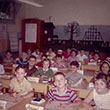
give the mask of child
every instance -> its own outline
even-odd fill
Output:
[[[71,63],[73,61],[79,61],[77,57],[76,58],[77,52],[77,50],[75,49],[73,49],[70,56],[69,55],[68,62]]]
[[[20,65],[24,65],[28,64],[28,60],[27,59],[28,57],[26,52],[22,52],[20,57],[21,58],[16,61],[16,64]]]
[[[55,61],[51,66],[51,67],[55,67],[59,69],[66,68],[66,67],[63,61],[62,56],[62,55],[57,54]]]
[[[90,91],[90,92],[83,102],[83,104],[82,102],[83,106],[89,110],[97,110],[95,109],[102,110],[103,109],[110,110],[110,80],[107,74],[101,73],[99,73],[94,79],[94,89]],[[94,101],[96,106],[94,107],[90,106],[90,104],[89,104],[93,99]]]
[[[27,76],[32,76],[37,70],[36,65],[35,67],[36,61],[36,57],[32,55],[31,55],[28,60],[28,65],[27,63],[26,68]]]
[[[70,67],[71,71],[66,74],[66,78],[68,82],[68,86],[71,87],[79,87],[80,85],[80,88],[83,83],[84,85],[83,80],[84,79],[82,74],[78,72],[79,64],[77,61],[73,61],[70,63]]]
[[[110,64],[106,59],[105,62],[104,60],[100,66],[100,71],[104,73],[109,75],[110,77]]]
[[[35,74],[35,76],[37,76],[41,78],[41,80],[45,80],[46,79],[54,77],[53,76],[53,72],[51,68],[50,70],[50,60],[48,59],[44,59],[43,64],[43,68],[39,69]]]
[[[14,62],[14,58],[13,60],[12,54],[10,50],[7,50],[5,56],[3,60],[4,65],[9,65],[9,66],[13,64]]]
[[[52,49],[53,48],[49,48],[49,49],[46,53],[47,57],[51,60],[53,60],[56,55]]]
[[[9,88],[10,86],[9,92],[11,96],[15,98],[15,101],[19,101],[29,97],[33,96],[33,90],[30,83],[25,79],[25,77],[27,73],[26,74],[24,66],[20,65],[21,66],[17,66],[15,70],[15,73],[16,77],[15,77],[11,80],[10,84]]]
[[[66,87],[67,81],[65,78],[65,75],[61,72],[57,72],[56,74],[55,72],[54,79],[54,85],[57,87],[52,88],[47,94],[48,99],[50,99],[47,101],[51,101],[50,100],[53,101],[59,101],[64,103],[60,106],[67,106],[65,105],[72,106],[76,106],[81,104],[80,101],[80,100],[77,95],[74,91]],[[73,102],[75,103],[70,103]]]
[[[76,56],[81,63],[84,64],[87,62],[88,62],[88,57],[85,55],[85,51],[83,49],[79,51],[81,52]]]

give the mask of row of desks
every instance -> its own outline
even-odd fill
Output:
[[[33,87],[35,92],[45,93],[43,94],[46,95],[48,91],[49,90],[54,86],[51,84],[45,83],[47,84],[43,83],[39,83],[31,82],[32,87]],[[89,91],[87,88],[88,87],[84,88],[72,88],[73,90],[78,91],[80,99],[81,98],[85,98],[87,95]],[[2,79],[4,78],[0,79],[2,82],[2,86],[5,88],[9,88],[10,80],[8,79]],[[90,79],[89,80],[93,77],[88,76],[84,76]]]
[[[95,73],[97,71],[99,71],[99,66],[95,65],[81,65],[79,69],[82,70],[87,71],[85,70],[93,71]],[[8,66],[4,66],[4,68],[6,72],[6,74],[10,74],[14,73],[15,68],[13,66],[9,66],[8,68]]]
[[[19,102],[15,103],[14,104],[7,107],[8,108],[0,109],[1,110],[67,110],[69,108],[69,110],[81,110],[83,108],[83,110],[86,110],[81,106],[69,107],[67,105],[67,107],[60,109],[62,108],[58,105],[56,104],[58,103],[54,102],[51,104],[51,107],[49,103],[47,105],[47,102],[45,102],[41,104],[34,104],[30,102],[34,99],[34,97],[30,97],[30,98],[25,99]],[[26,109],[26,105],[28,104],[33,105],[38,107],[42,107],[42,109],[36,109],[34,108],[35,109],[30,108],[32,109]],[[56,106],[57,109],[55,109]]]

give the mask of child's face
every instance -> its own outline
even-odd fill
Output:
[[[71,69],[72,73],[76,73],[78,68],[74,65],[71,65]]]
[[[28,58],[27,57],[27,54],[24,52],[23,52],[21,57],[24,59]]]
[[[44,69],[48,69],[49,67],[49,61],[44,61],[43,63],[43,67]]]
[[[69,47],[67,50],[67,53],[70,53],[71,51],[71,49]]]
[[[80,52],[81,55],[84,55],[85,53],[84,49],[83,51],[82,49]]]
[[[28,61],[30,66],[34,66],[36,62],[36,59],[34,58],[30,58],[29,61]]]
[[[9,51],[6,55],[7,58],[10,58],[12,55]]]
[[[98,60],[99,59],[99,55],[97,54],[94,55],[94,60]]]
[[[105,82],[102,82],[104,81],[100,79],[96,81],[95,82],[95,88],[97,93],[102,94],[103,94],[106,89],[107,91],[107,88]]]
[[[25,70],[21,68],[19,68],[15,73],[16,77],[18,81],[22,81],[26,75]]]
[[[77,56],[76,55],[75,51],[72,51],[72,55],[71,53],[72,57],[73,57]]]
[[[104,63],[102,66],[102,68],[101,68],[103,73],[109,74],[108,73],[109,69],[108,64]]]
[[[66,86],[67,81],[63,75],[56,75],[55,78],[55,82],[54,83],[57,88],[62,88]]]
[[[62,58],[58,57],[56,59],[57,64],[58,62],[59,64],[62,60]]]

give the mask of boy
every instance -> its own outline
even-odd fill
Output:
[[[88,63],[88,57],[86,55],[84,50],[82,50],[84,49],[80,50],[79,54],[76,56],[81,63],[83,64]]]
[[[59,69],[66,68],[65,64],[63,62],[62,55],[57,54],[56,59],[55,57],[55,61],[51,66],[51,67],[55,67]]]
[[[12,52],[9,50],[7,50],[4,58],[3,59],[3,64],[6,65],[11,66],[14,62],[14,60],[12,56]]]
[[[77,87],[81,85],[83,81],[84,77],[83,79],[83,75],[78,72],[77,72],[79,65],[80,64],[76,61],[72,61],[70,64],[70,69],[72,70],[65,75],[67,76],[65,76],[68,82],[68,86],[71,87]]]
[[[20,65],[21,66],[17,66],[15,70],[15,75],[17,76],[13,78],[10,83],[10,87],[9,92],[11,96],[15,98],[15,101],[19,101],[29,97],[33,96],[33,90],[30,83],[25,79],[25,77],[27,73],[26,74],[24,66]]]
[[[43,67],[41,68],[37,71],[36,72],[34,75],[41,78],[41,80],[45,80],[46,79],[54,77],[53,76],[53,72],[51,68],[50,70],[50,60],[48,59],[44,59],[43,63]]]
[[[37,70],[36,65],[35,67],[36,61],[36,57],[32,55],[31,55],[28,60],[28,65],[27,63],[26,68],[27,76],[32,76]]]
[[[67,81],[65,78],[65,75],[61,72],[57,72],[54,76],[54,83],[56,87],[52,88],[47,94],[48,99],[52,101],[59,101],[64,103],[60,105],[63,106],[68,106],[66,105],[71,106],[76,106],[81,104],[81,102],[76,93],[72,90],[66,87]],[[73,102],[75,103],[70,103]]]

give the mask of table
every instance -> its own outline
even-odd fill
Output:
[[[48,84],[40,83],[31,82],[32,87],[32,89],[33,87],[35,92],[40,92],[45,94],[43,95],[46,95],[48,86]],[[7,79],[1,78],[0,79],[2,83],[2,87],[5,88],[9,88],[9,86],[11,79]]]
[[[53,87],[55,86],[51,84],[46,83],[48,84],[40,83],[31,82],[32,86],[33,89],[34,87],[35,92],[39,92],[44,94],[45,96],[47,94],[48,90],[49,90]],[[81,98],[85,98],[89,92],[90,91],[86,88],[88,87],[84,88],[71,88],[74,90],[79,92],[79,97]],[[1,79],[2,83],[2,86],[5,88],[9,88],[10,80],[11,79]],[[87,76],[85,77],[89,79],[87,80],[89,80],[93,77],[89,76]]]
[[[22,101],[11,107],[6,110],[26,110],[25,106],[26,104],[30,104],[44,107],[44,110],[53,110],[51,109],[45,109],[45,107],[46,103],[40,104],[33,104],[30,102],[34,99],[32,97],[27,99],[26,99]],[[82,106],[77,106],[79,107],[75,107],[72,109],[77,110],[78,110],[82,108]],[[60,108],[60,110],[61,110],[61,109]],[[63,110],[64,110],[64,109],[63,108]]]
[[[12,97],[7,93],[6,94],[0,95],[0,100],[6,102],[5,108],[0,108],[0,110],[8,110],[8,108],[16,104],[18,104],[14,102],[14,98]],[[4,105],[2,102],[2,107]],[[0,103],[1,103],[1,102],[0,101]]]
[[[97,65],[81,65],[81,69],[84,70],[88,70],[99,71],[99,66]]]

